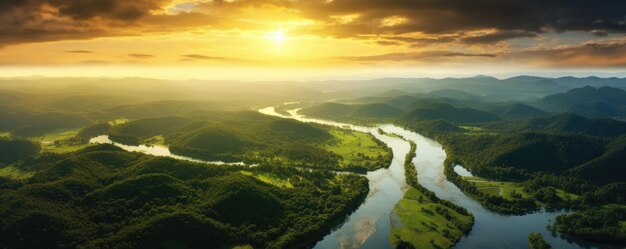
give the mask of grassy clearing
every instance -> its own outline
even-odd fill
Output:
[[[337,154],[342,158],[339,162],[339,166],[343,167],[351,165],[362,165],[369,169],[377,168],[378,163],[385,158],[391,157],[391,153],[370,134],[361,132],[339,129],[333,129],[329,131],[334,138],[329,142],[322,144],[321,148]]]
[[[272,175],[268,173],[262,173],[247,171],[240,171],[242,174],[251,176],[256,178],[264,182],[278,187],[285,188],[293,188],[293,186],[289,180],[289,179],[280,178]]]
[[[0,131],[0,138],[7,138],[11,136],[11,133],[9,132]]]
[[[446,218],[442,213],[446,213],[458,221],[467,224],[472,224],[472,220],[471,216],[465,216],[441,204],[432,201],[426,196],[418,190],[414,188],[409,188],[402,199],[396,205],[394,209],[395,217],[392,217],[392,224],[391,241],[393,245],[397,245],[401,241],[408,242],[416,248],[450,248],[463,236],[464,232],[452,221]]]
[[[59,130],[52,132],[46,134],[42,136],[30,138],[31,141],[38,142],[41,146],[43,152],[65,153],[79,150],[88,146],[88,144],[77,141],[72,140],[75,136],[82,129],[73,129],[69,130]]]
[[[123,118],[119,118],[108,122],[109,124],[109,125],[113,126],[127,123],[131,120]]]
[[[144,140],[144,144],[159,145],[165,145],[165,140],[163,135],[158,135]]]
[[[490,181],[490,180],[478,177],[463,177],[467,180],[474,184],[478,190],[486,194],[497,196],[500,196],[508,200],[513,200],[523,198],[531,198],[531,196],[523,190],[523,188],[520,184],[512,182],[506,182]]]
[[[18,180],[21,179],[27,179],[33,176],[35,172],[27,172],[19,170],[19,169],[12,166],[7,166],[0,168],[0,176]]]
[[[468,131],[473,132],[483,131],[484,129],[479,127],[471,126],[461,126],[459,127]]]
[[[500,196],[508,200],[512,200],[524,198],[528,199],[532,199],[533,197],[525,191],[521,184],[513,182],[506,182],[492,181],[487,179],[473,176],[475,177],[462,177],[471,182],[480,191],[485,194],[497,196]],[[580,196],[565,191],[560,189],[556,189],[556,195],[563,200],[567,200],[569,199],[574,200],[580,198]]]

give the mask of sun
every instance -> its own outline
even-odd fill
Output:
[[[285,43],[286,37],[285,32],[282,28],[271,33],[271,37],[270,38],[274,44],[278,45],[282,45]]]

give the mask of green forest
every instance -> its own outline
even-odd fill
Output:
[[[279,105],[293,95],[265,96],[245,100],[212,102],[196,99],[168,98],[166,92],[152,96],[131,89],[127,94],[137,94],[137,99],[131,100],[117,95],[122,88],[86,95],[80,90],[65,92],[66,87],[50,84],[51,90],[0,90],[5,101],[0,101],[0,217],[0,248],[309,248],[341,226],[348,216],[364,204],[371,192],[367,173],[387,169],[395,159],[405,158],[402,198],[392,207],[389,245],[398,248],[451,248],[471,233],[475,218],[467,209],[444,199],[418,183],[418,166],[413,163],[420,146],[396,134],[373,128],[372,134],[335,126],[308,123],[259,113],[259,106]],[[281,106],[275,111],[288,116],[297,108],[304,115],[372,127],[378,124],[390,123],[436,140],[445,150],[444,172],[447,179],[488,210],[507,215],[519,215],[548,210],[566,210],[552,221],[549,230],[579,239],[621,246],[626,240],[626,182],[623,165],[626,153],[626,123],[617,108],[609,113],[591,107],[609,97],[612,105],[620,106],[621,90],[583,87],[543,97],[483,96],[460,90],[443,89],[420,93],[408,87],[381,93],[381,89],[363,91],[360,97],[330,102],[327,97]],[[230,164],[222,165],[194,162],[127,151],[111,144],[92,144],[91,139],[104,136],[121,145],[165,148],[173,154],[206,161],[222,161]],[[394,155],[388,143],[380,140],[380,136],[410,144],[407,155]],[[533,248],[549,248],[547,240],[533,234],[523,238]],[[574,102],[579,99],[578,111],[557,109],[557,105]],[[464,166],[473,176],[461,176],[454,171],[457,165]]]
[[[98,145],[65,155],[38,155],[19,166],[36,168],[37,172],[30,179],[23,181],[3,177],[0,183],[0,213],[2,217],[0,235],[0,248],[150,248],[173,247],[194,248],[219,247],[231,245],[251,245],[255,247],[288,248],[305,246],[316,241],[347,214],[358,206],[368,193],[368,185],[365,177],[354,175],[339,175],[324,171],[309,171],[274,165],[261,165],[251,168],[200,164],[127,152],[111,145]],[[248,171],[288,181],[290,187],[273,185],[241,172]]]

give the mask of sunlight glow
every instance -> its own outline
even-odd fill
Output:
[[[279,45],[284,45],[286,38],[285,32],[282,28],[271,33],[271,39],[274,44]]]

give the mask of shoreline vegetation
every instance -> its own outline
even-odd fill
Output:
[[[551,249],[552,247],[544,238],[540,233],[534,232],[536,233],[531,233],[528,237],[528,244],[530,249]]]
[[[420,185],[417,179],[417,172],[412,161],[416,154],[416,143],[409,141],[410,145],[410,150],[406,155],[404,164],[405,176],[408,188],[403,197],[395,207],[393,212],[397,217],[397,221],[392,222],[392,232],[391,237],[392,245],[397,248],[450,248],[463,236],[469,233],[473,227],[474,217],[467,210],[448,201],[440,199],[431,191]]]
[[[332,128],[321,125],[303,123],[296,121],[254,113],[242,112],[235,113],[227,112],[217,112],[204,116],[184,117],[186,116],[134,120],[111,128],[107,133],[112,141],[130,145],[137,145],[143,143],[135,141],[147,141],[158,137],[161,144],[166,144],[172,153],[208,161],[242,162],[247,164],[270,163],[291,165],[304,168],[323,169],[361,173],[387,167],[392,159],[391,149],[371,134],[339,128]],[[229,125],[234,122],[238,123],[247,121],[247,124]],[[219,120],[210,119],[217,116]]]

